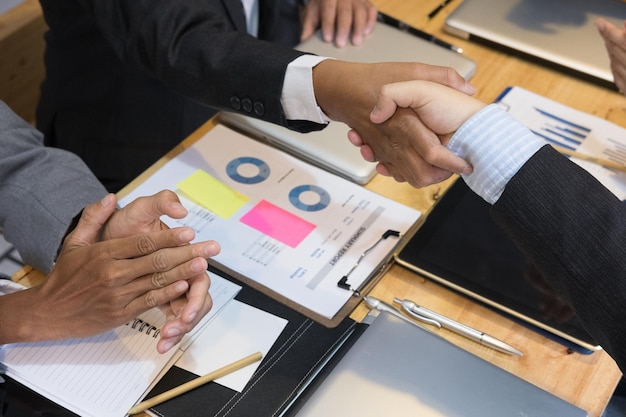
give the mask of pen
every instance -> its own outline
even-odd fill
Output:
[[[369,296],[365,296],[363,299],[369,308],[381,311],[385,311],[405,321],[422,329],[427,330],[422,326],[414,321],[409,319],[404,315],[395,307],[385,302],[374,297]],[[438,325],[438,323],[433,321],[426,321],[431,324]]]
[[[226,375],[243,368],[262,359],[262,355],[259,351],[230,364],[174,388],[157,395],[134,406],[128,411],[127,415],[133,415],[139,413],[198,387]]]
[[[453,0],[445,0],[441,3],[427,15],[428,19],[432,19],[435,16],[448,4]]]
[[[462,48],[456,46],[446,42],[438,38],[433,35],[413,27],[399,20],[385,14],[379,12],[378,16],[378,20],[385,23],[407,32],[418,37],[435,44],[459,53],[463,52]]]
[[[605,167],[610,169],[614,169],[621,172],[626,172],[626,165],[616,162],[608,160],[595,157],[590,155],[584,154],[553,144],[552,146],[561,154],[573,157],[597,164]]]
[[[440,326],[498,351],[508,354],[514,355],[523,356],[522,352],[504,342],[475,329],[460,323],[420,306],[409,300],[401,300],[394,297],[394,302],[400,304],[403,310],[418,320],[429,322],[436,321]]]

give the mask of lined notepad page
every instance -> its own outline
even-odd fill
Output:
[[[177,351],[174,349],[163,356],[156,351],[156,345],[159,339],[156,330],[149,334],[129,325],[125,325],[103,334],[85,339],[74,339],[43,343],[23,344],[13,349],[8,348],[3,360],[8,366],[10,376],[79,415],[108,416],[123,416]],[[141,317],[142,321],[161,326],[163,319],[161,313],[154,310]]]
[[[152,309],[137,319],[108,332],[88,338],[36,343],[7,345],[0,350],[0,361],[8,366],[8,375],[46,397],[81,416],[108,417],[121,417],[138,401],[160,372],[180,355],[180,350],[174,349],[165,354],[159,354],[155,348],[159,339],[159,329],[164,322],[164,316],[158,309]],[[196,333],[239,291],[240,287],[212,273],[211,293],[214,303],[214,308],[197,327]],[[189,345],[184,339],[180,346]]]

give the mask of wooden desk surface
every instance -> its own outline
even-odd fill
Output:
[[[44,46],[44,36],[47,26],[43,18],[41,7],[38,0],[24,0],[20,4],[0,15],[0,99],[6,103],[21,117],[29,122],[33,122],[35,118],[35,111],[39,96],[39,88],[45,73],[43,60]]]
[[[454,343],[477,355],[586,410],[591,417],[600,417],[622,374],[611,358],[603,351],[587,355],[571,353],[564,347],[475,303],[396,265],[392,267],[370,294],[387,301],[399,296],[416,300],[422,305],[508,342],[524,351],[526,356],[520,358],[504,355],[445,330],[439,332]],[[380,10],[463,48],[464,54],[478,62],[477,71],[471,82],[477,87],[476,97],[487,102],[493,101],[505,87],[517,85],[586,112],[596,115],[626,127],[626,99],[615,92],[503,53],[449,35],[441,30],[446,16],[461,2],[454,0],[432,20],[427,19],[427,14],[439,4],[441,0],[371,0]],[[435,196],[441,194],[451,182],[416,190],[405,184],[399,184],[388,178],[377,176],[366,187],[426,213],[435,201]],[[26,283],[37,281],[37,273],[24,269],[13,278]],[[367,312],[367,308],[361,304],[351,315],[359,321]],[[197,131],[173,152],[178,152],[200,136]],[[145,174],[137,179],[130,187],[145,178]]]

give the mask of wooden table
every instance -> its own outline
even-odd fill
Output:
[[[399,296],[416,300],[422,305],[494,336],[522,349],[526,353],[522,358],[504,355],[445,330],[440,330],[440,334],[459,346],[584,409],[593,417],[600,417],[622,374],[611,358],[603,351],[587,355],[572,353],[565,347],[555,342],[399,266],[394,265],[370,294],[387,301]],[[466,55],[478,62],[477,71],[471,82],[477,87],[476,97],[487,102],[493,101],[505,87],[517,85],[586,112],[609,120],[626,127],[626,99],[616,92],[494,50],[446,34],[441,29],[446,16],[461,0],[454,0],[432,20],[427,20],[427,14],[439,4],[441,0],[371,0],[380,10],[463,48]],[[366,187],[372,190],[427,213],[440,194],[450,185],[451,181],[417,190],[384,177],[377,176]],[[27,284],[38,281],[42,277],[27,267],[13,278]],[[170,155],[176,154],[202,135],[196,132],[174,150]],[[367,308],[361,304],[351,316],[359,321],[367,312]],[[145,174],[130,184],[131,188],[146,178]],[[165,163],[166,157],[152,169]]]
[[[25,0],[13,8],[0,15],[0,100],[4,101],[17,114],[28,122],[35,122],[35,111],[39,97],[39,88],[45,73],[43,60],[44,46],[44,34],[47,29],[38,0]]]

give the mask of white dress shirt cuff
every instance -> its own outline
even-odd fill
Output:
[[[297,58],[288,65],[285,75],[281,99],[281,103],[288,120],[306,120],[321,124],[326,124],[331,121],[323,112],[317,104],[314,91],[312,73],[312,68],[324,60],[329,58],[306,54]]]
[[[499,198],[508,182],[518,171],[546,142],[512,117],[499,104],[490,104],[477,113],[462,125],[453,136],[447,146],[450,151],[472,163],[474,173],[461,175],[463,179],[470,188],[489,203],[494,204]]]

